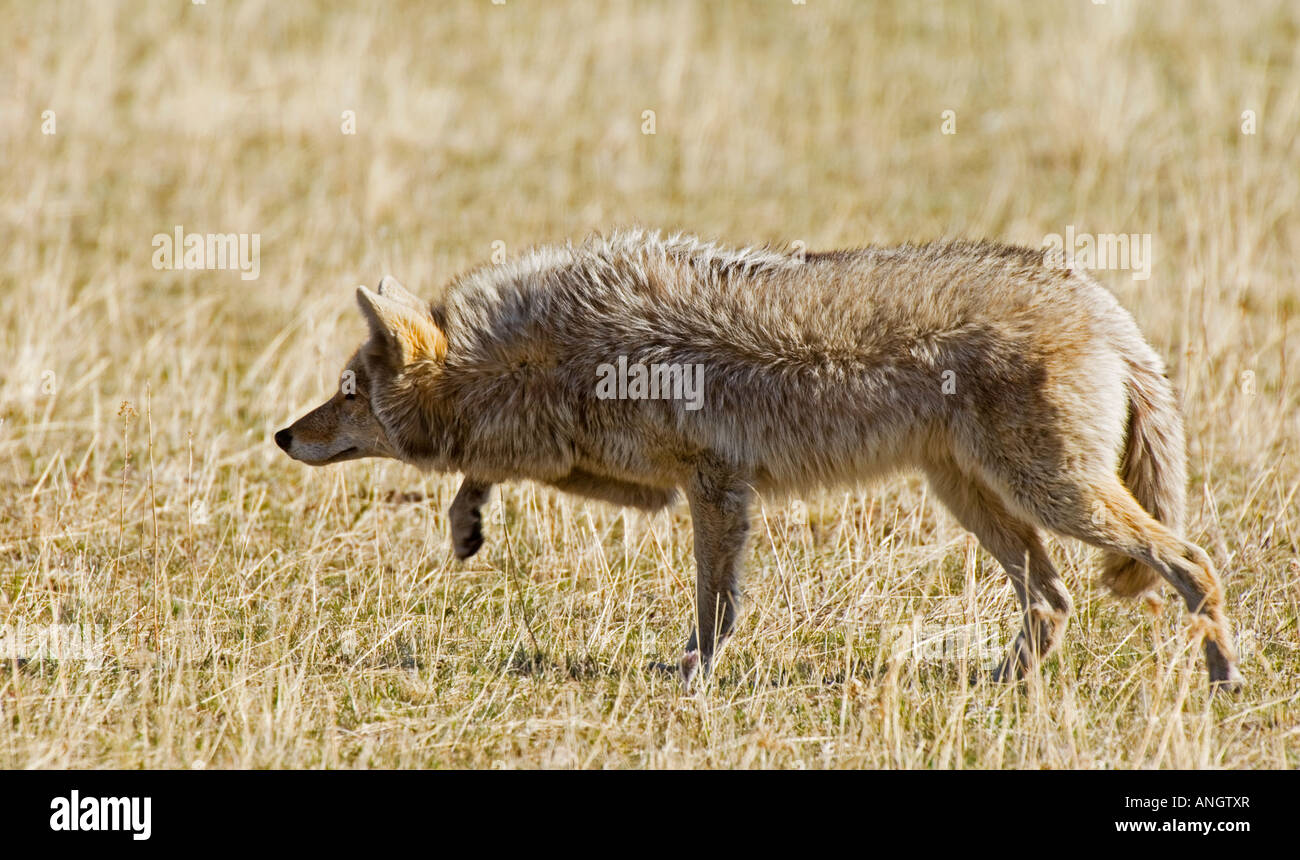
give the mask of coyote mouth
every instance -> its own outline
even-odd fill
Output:
[[[320,459],[314,459],[296,458],[308,465],[315,466],[322,466],[344,461],[358,458],[357,450],[357,446],[351,446],[330,456]]]

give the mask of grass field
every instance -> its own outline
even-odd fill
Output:
[[[365,11],[328,3],[166,2],[0,4],[0,634],[0,767],[548,767],[1247,768],[1300,766],[1300,395],[1300,219],[1300,13],[1293,2],[835,3],[383,3]],[[1189,532],[1222,571],[1248,688],[1236,700],[1214,699],[1177,603],[1157,615],[1095,591],[1095,555],[1073,542],[1053,546],[1078,607],[1061,650],[1027,689],[964,682],[969,672],[996,661],[1020,620],[1002,572],[909,475],[857,491],[762,506],[748,557],[746,612],[706,691],[691,694],[647,664],[678,658],[692,617],[692,540],[685,505],[651,518],[517,484],[493,496],[484,551],[464,565],[452,559],[444,514],[459,479],[374,460],[311,470],[278,452],[269,435],[327,396],[364,329],[352,292],[390,272],[420,293],[493,254],[631,224],[815,249],[964,235],[1036,245],[1064,231],[1151,234],[1152,275],[1098,271],[1165,357],[1184,396],[1191,472]],[[259,236],[260,273],[155,269],[153,237],[185,230]]]

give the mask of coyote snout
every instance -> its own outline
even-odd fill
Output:
[[[310,465],[324,465],[363,457],[392,456],[384,438],[383,429],[363,405],[355,405],[344,398],[344,403],[338,403],[339,395],[274,434],[274,442],[291,457]]]
[[[449,512],[456,556],[470,557],[483,543],[480,510],[494,483],[525,478],[602,501],[656,511],[686,495],[695,533],[696,623],[679,666],[687,680],[706,669],[737,621],[740,569],[755,498],[865,481],[903,467],[921,470],[944,505],[1004,568],[1021,607],[1023,626],[996,676],[1022,678],[1059,644],[1073,603],[1043,543],[1048,530],[1103,549],[1103,581],[1119,598],[1147,595],[1164,579],[1197,617],[1211,683],[1233,689],[1240,684],[1220,581],[1207,554],[1182,536],[1185,499],[1183,422],[1162,362],[1112,295],[1085,274],[1048,265],[1043,251],[961,241],[791,256],[763,249],[730,250],[689,238],[630,232],[571,246],[539,248],[509,263],[475,269],[450,283],[436,302],[425,304],[389,278],[356,294],[371,335],[349,362],[331,399],[274,437],[293,458],[315,465],[375,455],[466,476]],[[609,397],[597,390],[598,369],[619,363],[701,368],[709,380],[699,398]]]
[[[275,443],[290,456],[310,465],[322,465],[366,457],[395,457],[383,428],[370,407],[365,364],[355,355],[341,375],[337,392],[323,404],[274,434]]]

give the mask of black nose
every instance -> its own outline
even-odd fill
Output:
[[[274,440],[279,447],[286,451],[288,450],[292,442],[292,432],[287,428],[277,431],[274,435]]]

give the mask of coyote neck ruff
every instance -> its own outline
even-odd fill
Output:
[[[1104,549],[1103,581],[1120,597],[1146,595],[1164,577],[1200,618],[1210,679],[1219,686],[1239,685],[1219,581],[1205,552],[1181,537],[1185,487],[1182,421],[1162,362],[1112,295],[1081,272],[1052,266],[1041,251],[967,240],[792,256],[765,249],[731,250],[688,237],[625,232],[572,245],[537,248],[507,263],[480,267],[454,279],[430,305],[390,278],[357,294],[371,336],[349,363],[339,393],[275,437],[291,456],[316,465],[377,455],[466,476],[450,513],[455,553],[466,558],[482,545],[479,509],[494,482],[526,478],[603,501],[654,510],[685,494],[695,529],[698,623],[681,664],[688,681],[732,631],[739,599],[739,571],[754,493],[786,495],[817,487],[857,483],[898,468],[921,469],[946,507],[1005,568],[1023,608],[1024,626],[997,675],[1021,677],[1059,642],[1072,602],[1042,543],[1044,528]],[[693,397],[677,396],[686,372],[697,373]],[[622,374],[611,389],[610,367]]]

